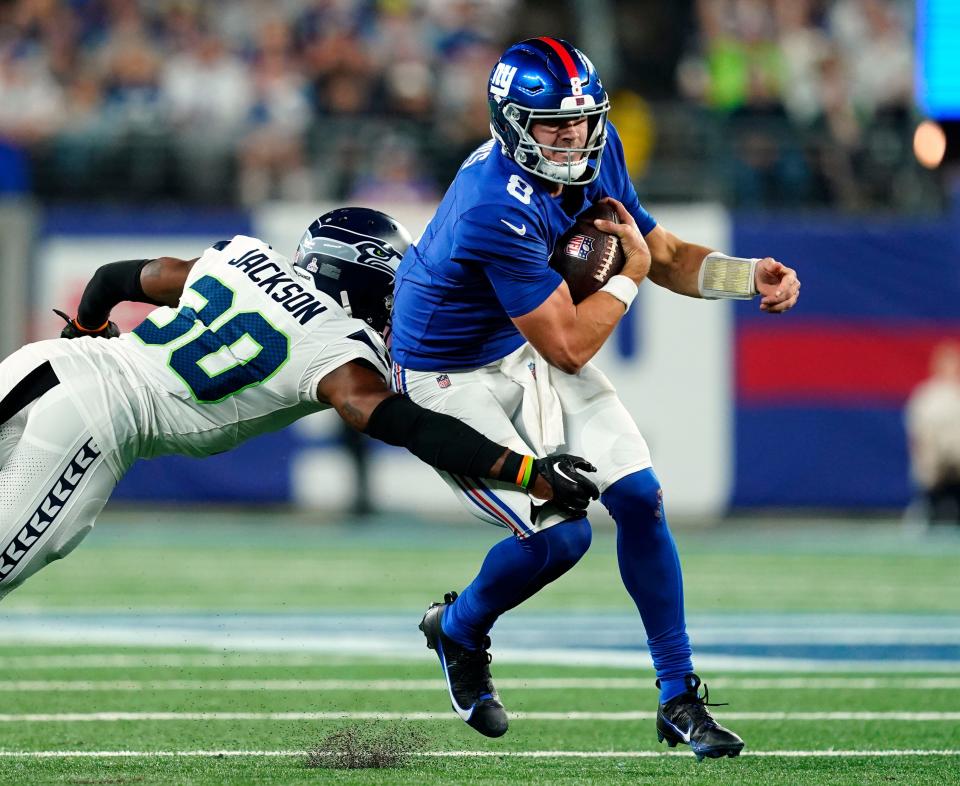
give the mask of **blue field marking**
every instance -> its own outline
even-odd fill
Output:
[[[416,614],[336,614],[80,613],[9,613],[0,614],[5,641],[107,645],[221,648],[231,651],[308,651],[398,657],[423,657],[423,642],[416,629]],[[960,615],[776,614],[693,615],[688,622],[698,664],[725,664],[722,668],[833,668],[908,668],[960,671]],[[536,662],[647,665],[645,638],[637,617],[627,614],[537,614],[515,613],[499,621],[492,635],[499,660]]]

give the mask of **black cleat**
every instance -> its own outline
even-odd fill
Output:
[[[738,756],[744,746],[743,740],[734,733],[718,724],[707,709],[708,706],[723,706],[708,703],[708,692],[705,684],[703,697],[697,691],[702,682],[695,673],[686,676],[688,686],[686,691],[658,707],[656,726],[659,742],[666,741],[671,748],[682,742],[690,745],[699,762],[705,757],[714,758]]]
[[[425,635],[428,648],[436,650],[446,680],[453,709],[467,724],[487,737],[499,737],[506,733],[508,726],[507,714],[493,685],[489,667],[492,658],[488,651],[490,640],[487,636],[482,646],[476,650],[467,649],[444,634],[441,627],[441,621],[445,608],[456,600],[457,592],[445,593],[443,603],[432,603],[420,623],[419,628]]]

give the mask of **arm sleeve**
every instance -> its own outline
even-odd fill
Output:
[[[490,470],[507,448],[492,441],[458,419],[420,407],[405,396],[397,394],[379,403],[370,416],[366,432],[370,436],[389,444],[405,448],[429,465],[452,474],[495,479],[515,479],[521,456],[510,451],[500,476],[493,476]]]
[[[610,166],[615,174],[615,183],[619,193],[613,195],[621,201],[636,221],[641,234],[645,236],[656,227],[657,222],[641,204],[630,176],[626,163],[622,142],[614,126],[608,122],[608,138],[604,155],[609,156],[610,160],[604,162],[604,166]]]
[[[501,205],[485,205],[470,211],[460,218],[455,230],[452,259],[480,264],[504,310],[511,317],[521,316],[537,308],[560,285],[562,277],[548,265],[550,253],[539,219],[533,211],[508,210]]]
[[[84,289],[77,311],[77,322],[86,329],[95,330],[106,323],[113,307],[124,301],[142,302],[157,305],[163,305],[144,294],[140,279],[141,270],[152,260],[146,259],[139,259],[114,262],[101,266],[95,273]]]

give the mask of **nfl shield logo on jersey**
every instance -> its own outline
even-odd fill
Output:
[[[594,239],[585,235],[579,234],[572,237],[568,242],[565,249],[565,254],[571,257],[578,258],[585,261],[594,248]]]
[[[441,389],[445,389],[450,387],[452,383],[448,375],[446,374],[440,374],[436,379],[438,385]]]

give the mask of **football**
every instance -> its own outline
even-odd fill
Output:
[[[604,203],[595,203],[577,217],[576,223],[558,241],[550,260],[551,267],[558,271],[567,283],[574,303],[578,303],[601,288],[610,278],[621,271],[625,262],[625,257],[619,240],[616,236],[604,233],[594,226],[594,220],[603,219],[619,223],[615,208]]]

